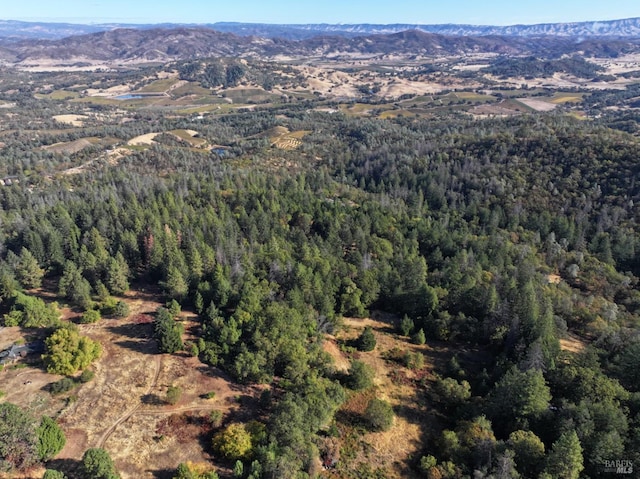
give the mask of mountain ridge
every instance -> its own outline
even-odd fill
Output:
[[[579,54],[589,56],[612,56],[640,50],[640,39],[589,39],[578,42],[571,38],[556,37],[450,36],[413,30],[389,34],[380,34],[347,38],[336,35],[318,36],[302,40],[245,36],[203,28],[180,27],[172,29],[160,28],[144,30],[138,29],[119,29],[63,38],[58,40],[24,40],[0,45],[0,59],[9,64],[34,63],[44,59],[70,63],[88,61],[100,62],[121,61],[142,63],[219,56],[274,58],[280,56],[293,58],[391,55],[432,56],[489,53],[503,55],[540,55],[550,57],[558,57],[565,54]]]
[[[0,20],[0,38],[15,41],[27,39],[47,39],[54,40],[76,35],[95,33],[124,28],[147,30],[159,28],[205,28],[243,36],[255,36],[299,40],[328,34],[349,37],[396,33],[407,30],[415,30],[446,35],[467,36],[483,36],[492,35],[522,37],[539,36],[588,37],[640,37],[640,17],[614,20],[557,23],[523,24],[503,26],[460,24],[400,24],[372,24],[368,23],[356,24],[281,24],[225,22],[198,24],[174,23],[146,24],[113,23],[93,24],[79,24],[56,22],[27,22],[12,20]]]

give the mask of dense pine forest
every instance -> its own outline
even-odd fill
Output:
[[[220,370],[236,384],[261,388],[253,418],[229,424],[213,417],[206,448],[212,454],[209,471],[183,462],[165,476],[183,479],[201,477],[292,478],[314,477],[385,478],[390,472],[355,460],[353,442],[368,431],[385,431],[401,416],[427,423],[415,454],[400,461],[405,477],[450,478],[609,478],[620,461],[640,466],[640,309],[639,140],[634,118],[608,113],[586,121],[561,112],[481,119],[458,113],[419,118],[364,118],[314,110],[312,101],[191,120],[139,109],[129,121],[62,132],[36,115],[60,113],[63,103],[17,93],[8,98],[26,110],[20,118],[5,117],[0,154],[5,186],[0,187],[0,305],[4,327],[19,327],[43,338],[45,347],[39,367],[72,380],[58,389],[86,380],[103,347],[83,334],[82,324],[123,321],[129,314],[124,295],[131,290],[152,289],[166,305],[155,312],[150,330],[160,353],[197,357],[201,367]],[[388,335],[405,344],[434,345],[447,352],[447,360],[411,383],[417,398],[412,407],[396,407],[372,381],[373,369],[361,360],[377,345],[371,329],[340,345],[351,361],[348,371],[338,370],[322,343],[342,331],[345,319],[374,316],[390,317]],[[41,462],[49,463],[46,478],[63,477],[49,461],[62,447],[42,451],[51,440],[35,413],[20,422],[14,406],[4,402],[0,406],[0,471],[26,470]],[[158,136],[151,147],[136,149],[113,164],[98,155],[97,145],[62,155],[40,147],[87,137],[116,142],[151,132],[193,128],[216,149],[199,152],[171,134]],[[87,450],[82,462],[64,470],[71,477],[119,477],[107,452],[99,448]],[[263,133],[277,129],[307,132],[297,149],[276,148]],[[425,369],[423,353],[386,352],[386,359],[400,369]],[[346,414],[343,406],[359,393],[369,399],[363,414]],[[192,311],[198,326],[186,336],[180,311]],[[76,324],[60,317],[63,306],[81,314]],[[64,169],[93,160],[91,167],[71,176]],[[560,345],[569,339],[580,346],[573,351]]]

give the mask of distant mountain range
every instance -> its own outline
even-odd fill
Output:
[[[286,25],[224,22],[200,25],[170,24],[124,24],[116,23],[87,25],[63,23],[26,22],[7,20],[0,20],[0,38],[15,41],[27,39],[59,39],[71,36],[102,32],[123,28],[146,30],[161,28],[175,28],[194,27],[210,29],[242,36],[256,36],[266,38],[279,38],[291,40],[307,39],[315,36],[332,35],[345,37],[366,36],[376,34],[390,34],[408,30],[414,30],[445,35],[470,36],[487,36],[491,35],[523,37],[539,36],[588,37],[597,37],[640,38],[640,18],[622,19],[622,20],[502,26],[489,26],[448,24],[436,25],[404,24],[379,25],[375,24],[308,24]]]
[[[73,64],[87,62],[161,62],[202,57],[225,56],[264,58],[287,57],[291,58],[399,55],[415,57],[426,56],[459,55],[474,53],[486,53],[556,57],[566,54],[579,54],[585,56],[604,56],[613,57],[623,53],[640,51],[640,38],[613,39],[609,38],[593,38],[580,40],[570,37],[451,36],[412,30],[397,33],[362,36],[347,38],[335,35],[318,36],[301,40],[244,36],[202,28],[183,28],[121,29],[73,36],[57,40],[27,40],[4,42],[0,47],[0,60],[12,64],[38,64],[45,60],[53,61],[57,64]]]

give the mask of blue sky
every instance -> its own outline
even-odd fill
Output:
[[[500,25],[614,19],[634,17],[640,17],[640,0],[538,0],[534,2],[524,2],[517,0],[318,0],[311,1],[295,0],[55,0],[0,0],[0,19],[36,21],[58,21],[78,23],[119,22],[144,23],[174,22],[179,23],[211,23],[222,21],[277,23],[462,23]]]

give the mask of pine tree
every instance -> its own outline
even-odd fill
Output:
[[[25,288],[37,288],[41,286],[43,275],[44,277],[44,270],[39,265],[37,260],[29,250],[23,247],[19,256],[15,271],[16,277]]]
[[[577,479],[584,468],[584,464],[581,445],[577,433],[573,430],[569,432],[563,433],[557,441],[553,443],[552,448],[547,459],[547,463],[546,472],[555,479]]]

